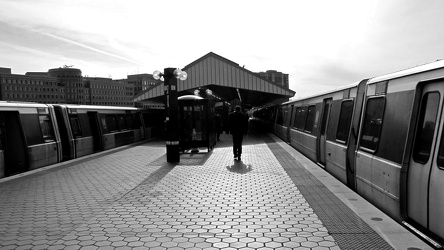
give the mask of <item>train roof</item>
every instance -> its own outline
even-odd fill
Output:
[[[410,75],[417,74],[423,72],[429,71],[441,68],[444,68],[444,60],[439,60],[437,61],[418,66],[392,73],[376,77],[373,78],[369,80],[368,84],[384,81],[392,79],[399,78]]]
[[[437,69],[444,68],[444,60],[438,60],[438,61],[427,63],[423,65],[417,66],[407,69],[402,70],[392,73],[372,78],[370,78],[367,84],[370,84],[388,80],[402,77],[419,73],[433,70]],[[283,104],[287,104],[312,98],[330,94],[347,89],[355,87],[360,83],[356,82],[341,87],[324,92],[310,96],[296,99],[294,100],[283,103]]]
[[[317,97],[330,94],[333,93],[356,87],[360,82],[356,82],[336,88],[328,91],[322,92],[321,93],[305,97],[300,98],[282,103],[282,105],[289,104],[291,103],[309,99],[316,97]]]
[[[63,106],[68,108],[77,109],[87,109],[106,110],[139,110],[139,108],[131,107],[112,106],[106,106],[88,105],[69,104],[51,104],[54,106]]]
[[[45,104],[30,102],[24,102],[6,101],[0,101],[0,106],[7,107],[27,107],[25,108],[33,107],[37,108],[48,107],[48,106],[49,105]]]

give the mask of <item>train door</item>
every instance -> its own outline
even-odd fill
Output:
[[[64,161],[76,158],[75,151],[75,146],[73,136],[70,127],[69,121],[67,117],[67,113],[66,108],[56,105],[54,105],[54,110],[60,135],[61,142],[62,156],[62,161]]]
[[[331,106],[332,102],[331,98],[327,99],[324,99],[323,103],[323,107],[321,125],[321,129],[320,134],[318,138],[318,144],[319,150],[316,151],[319,152],[318,157],[318,162],[322,164],[323,165],[325,165],[326,161],[326,145],[327,129]]]
[[[103,139],[99,121],[98,114],[97,112],[88,111],[87,113],[91,129],[91,131],[93,139],[94,152],[98,152],[103,150]]]
[[[51,124],[54,130],[54,134],[55,140],[57,147],[57,162],[61,162],[63,159],[62,151],[63,153],[61,138],[57,121],[58,121],[57,118],[54,107],[55,106],[49,105],[48,106],[51,119]]]
[[[291,129],[289,129],[293,126],[291,126],[293,123],[293,115],[294,105],[292,105],[286,109],[288,110],[287,116],[287,120],[288,120],[285,125],[287,126],[286,137],[288,143],[291,144],[291,132],[290,134]]]
[[[134,114],[134,123],[137,125],[139,125],[140,135],[141,140],[147,139],[146,138],[145,131],[145,127],[142,114],[139,110],[138,112]],[[136,125],[135,127],[137,127]]]
[[[444,81],[431,83],[424,86],[422,91],[418,118],[408,172],[407,183],[407,213],[409,217],[441,238],[444,238],[444,213],[441,212],[444,205],[444,197],[443,193],[444,187],[444,137],[442,120],[444,91]]]
[[[24,172],[28,170],[28,159],[26,143],[24,135],[20,121],[19,113],[11,111],[7,111],[3,112],[0,112],[0,134],[1,142],[4,151],[5,169],[4,171],[6,176],[9,176],[17,173]]]
[[[353,190],[356,190],[356,176],[355,172],[356,166],[356,156],[357,140],[359,132],[361,116],[361,112],[363,105],[363,101],[365,96],[366,84],[368,80],[364,80],[359,83],[356,98],[354,104],[354,108],[352,118],[352,122],[351,127],[349,132],[347,149],[346,156],[347,182],[347,186]]]

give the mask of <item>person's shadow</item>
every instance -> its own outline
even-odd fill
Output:
[[[252,165],[250,164],[245,164],[241,161],[239,161],[235,160],[233,165],[227,166],[225,167],[231,172],[233,172],[243,174],[250,172],[252,169]]]

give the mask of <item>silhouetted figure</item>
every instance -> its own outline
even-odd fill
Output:
[[[245,115],[241,112],[241,110],[240,106],[236,106],[235,111],[229,115],[229,121],[230,131],[232,135],[233,141],[233,150],[234,158],[237,158],[237,160],[241,160],[243,134],[247,132],[248,128],[248,120],[247,120]]]
[[[220,141],[220,136],[222,132],[223,127],[223,123],[222,119],[220,115],[216,113],[215,118],[217,138],[217,141]]]

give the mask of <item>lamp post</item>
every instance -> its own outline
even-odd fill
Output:
[[[179,145],[179,137],[178,114],[178,108],[177,79],[184,80],[187,78],[187,73],[176,68],[165,68],[163,75],[160,71],[156,71],[152,74],[154,79],[158,80],[163,78],[164,82],[166,99],[165,103],[166,119],[165,117],[166,125],[166,140],[167,162],[175,163],[180,162]]]

